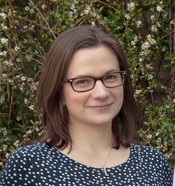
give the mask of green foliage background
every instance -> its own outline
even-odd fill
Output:
[[[68,28],[87,23],[93,24],[102,25],[108,30],[114,33],[124,47],[128,57],[132,77],[132,81],[135,91],[135,96],[138,106],[138,142],[160,149],[167,158],[171,165],[175,165],[175,78],[175,43],[175,17],[173,14],[175,3],[167,0],[163,1],[154,0],[134,1],[106,0],[49,0],[0,0],[0,56],[1,68],[0,123],[0,169],[3,167],[9,156],[16,148],[39,135],[43,133],[42,123],[36,101],[36,93],[40,72],[48,49],[53,40],[62,32]]]

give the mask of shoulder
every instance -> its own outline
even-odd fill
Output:
[[[21,170],[21,167],[24,171],[30,168],[30,169],[34,169],[37,165],[38,164],[40,164],[40,162],[45,161],[45,160],[47,157],[52,148],[48,148],[50,147],[46,145],[46,144],[42,142],[38,142],[38,143],[30,145],[19,147],[10,157],[4,169],[4,171],[10,171],[17,170]]]
[[[172,184],[172,175],[171,170],[168,163],[167,159],[165,157],[162,152],[161,152],[157,149],[152,147],[136,144],[131,144],[131,155],[130,153],[131,162],[135,164],[136,168],[137,166],[139,170],[145,170],[150,172],[150,175],[154,175],[154,176],[159,178],[159,180],[161,180],[164,185],[170,185],[171,182]],[[167,184],[168,183],[170,184]]]
[[[41,154],[43,154],[47,155],[48,151],[49,153],[49,149],[48,147],[45,143],[39,142],[38,143],[31,145],[23,146],[18,148],[10,157],[6,165],[5,169],[11,169],[15,167],[19,168],[20,167],[26,168],[35,162],[35,161],[40,159]]]
[[[161,152],[157,149],[149,146],[138,144],[133,144],[132,142],[131,146],[131,150],[132,149],[138,153],[148,154],[146,153],[153,154],[151,153],[156,154],[161,154]]]
[[[47,154],[49,150],[48,146],[45,143],[39,142],[38,143],[30,145],[19,147],[12,155],[9,160],[13,159],[16,158],[14,159],[28,158],[29,160],[35,158],[40,154]]]
[[[138,144],[131,144],[131,154],[133,154],[138,157],[143,158],[149,159],[151,161],[155,160],[158,161],[162,161],[167,162],[165,157],[162,152],[161,152],[157,149],[152,147]]]
[[[54,148],[51,148],[44,143],[40,142],[37,143],[32,145],[30,145],[24,146],[19,148],[12,154],[7,163],[0,176],[0,185],[5,185],[5,186],[9,185],[9,186],[14,184],[15,182],[19,185],[23,185],[25,183],[30,185],[30,184],[34,183],[39,179],[39,175],[37,174],[41,171],[41,166],[46,167],[45,163],[49,156],[50,152]]]
[[[161,152],[157,149],[152,147],[136,144],[131,144],[131,156],[133,160],[134,161],[139,163],[140,165],[149,166],[149,168],[158,172],[167,173],[167,171],[170,175],[170,168],[167,160],[162,152]]]

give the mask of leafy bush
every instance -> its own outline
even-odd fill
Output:
[[[1,37],[0,52],[2,73],[1,80],[0,111],[0,167],[2,168],[10,154],[19,146],[36,137],[41,134],[43,130],[41,117],[37,106],[36,93],[37,86],[40,73],[45,56],[52,41],[62,32],[68,28],[87,23],[103,25],[106,29],[114,33],[116,37],[120,40],[127,54],[130,65],[132,80],[133,85],[135,89],[135,96],[138,106],[138,142],[158,148],[165,154],[171,165],[175,164],[175,123],[174,119],[175,113],[175,57],[173,41],[173,35],[175,31],[175,20],[170,14],[175,4],[169,4],[168,0],[158,2],[154,0],[150,1],[130,1],[130,4],[125,1],[119,1],[107,0],[103,1],[97,0],[92,1],[86,0],[71,0],[67,1],[61,0],[24,0],[10,1],[0,0],[0,5],[1,9],[0,16],[0,33]]]

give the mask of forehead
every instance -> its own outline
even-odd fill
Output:
[[[67,78],[70,78],[83,75],[99,76],[103,75],[107,72],[113,70],[120,71],[119,64],[117,57],[113,51],[109,48],[105,46],[97,46],[99,47],[90,48],[86,48],[80,49],[77,51],[76,51],[71,60],[68,69],[67,74]]]

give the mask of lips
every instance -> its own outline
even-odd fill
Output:
[[[106,104],[100,105],[91,106],[89,107],[95,110],[106,110],[110,108],[112,104],[113,103],[108,103],[110,104]]]

